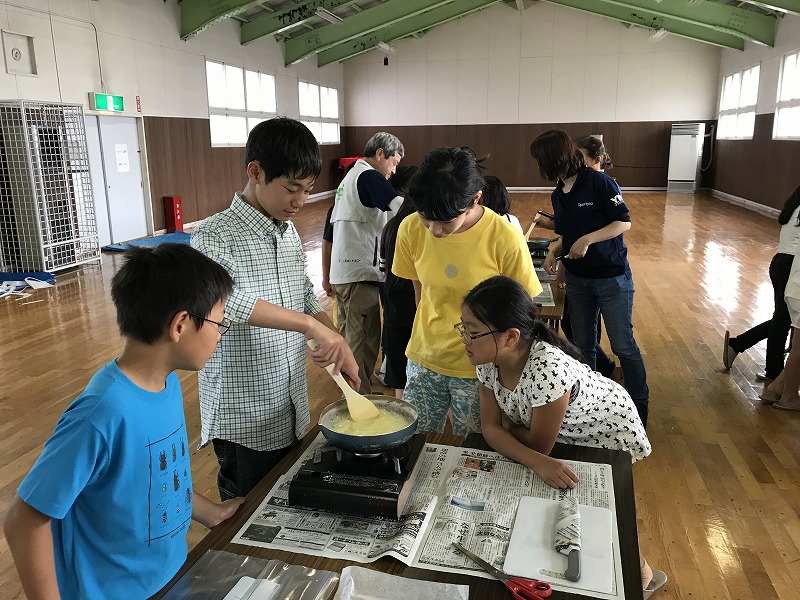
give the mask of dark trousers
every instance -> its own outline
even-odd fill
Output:
[[[737,352],[743,352],[763,340],[767,338],[766,366],[765,371],[766,377],[773,379],[777,377],[783,369],[785,348],[788,335],[791,329],[791,320],[784,296],[794,255],[780,253],[774,256],[770,264],[769,273],[774,292],[774,312],[772,318],[729,340],[730,346]]]
[[[236,443],[215,438],[212,442],[217,459],[220,467],[217,478],[221,501],[240,496],[244,496],[254,488],[275,466],[285,456],[300,442],[296,442],[285,448],[272,451],[256,451]]]
[[[606,354],[600,344],[602,333],[602,317],[597,320],[597,341],[595,349],[596,363],[596,371],[607,377],[611,377],[617,364]],[[564,302],[564,313],[561,322],[561,327],[565,336],[574,345],[571,321],[568,302],[568,294],[565,293]]]

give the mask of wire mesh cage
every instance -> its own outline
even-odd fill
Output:
[[[82,106],[19,100],[0,101],[0,271],[56,271],[88,262],[100,261],[100,249],[89,168],[89,160]]]

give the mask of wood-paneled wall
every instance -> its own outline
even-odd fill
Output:
[[[772,140],[774,113],[756,115],[753,138],[749,140],[716,140],[714,146],[714,157],[711,169],[712,183],[710,188],[774,208],[780,209],[789,195],[800,183],[800,141]]]
[[[561,129],[575,139],[591,134],[602,134],[604,142],[614,164],[612,175],[625,183],[626,187],[666,187],[670,142],[671,122],[624,122],[462,125],[452,126],[401,126],[384,128],[402,140],[406,150],[404,162],[408,164],[418,164],[425,154],[434,148],[446,146],[470,146],[479,156],[489,154],[485,162],[488,174],[496,175],[509,187],[537,187],[553,185],[542,178],[529,152],[531,142],[539,135],[550,129]],[[381,127],[343,127],[344,147],[349,155],[360,154],[366,142]]]
[[[209,124],[207,119],[161,117],[144,117],[144,124],[154,225],[155,230],[163,229],[165,225],[162,197],[168,195],[180,195],[182,203],[184,223],[195,222],[228,207],[234,192],[242,190],[245,183],[245,151],[243,147],[229,148],[211,147]],[[323,169],[314,189],[314,193],[335,189],[341,178],[336,162],[338,158],[345,155],[342,144],[321,146]]]

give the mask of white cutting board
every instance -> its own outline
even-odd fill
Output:
[[[535,497],[521,497],[503,569],[507,574],[542,580],[561,587],[577,588],[602,593],[612,593],[614,564],[612,546],[612,514],[609,509],[580,505],[581,525],[581,579],[575,583],[553,574],[563,573],[567,567],[567,557],[554,549],[555,526],[561,502]]]

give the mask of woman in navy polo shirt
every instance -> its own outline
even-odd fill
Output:
[[[535,139],[530,150],[544,179],[558,183],[552,195],[556,234],[562,239],[552,245],[543,266],[546,271],[555,274],[557,257],[562,255],[569,297],[574,341],[581,350],[588,365],[594,369],[596,361],[595,348],[598,314],[602,315],[613,352],[619,357],[626,388],[633,399],[643,423],[647,423],[649,393],[644,362],[633,335],[632,314],[634,287],[622,233],[631,227],[629,211],[623,200],[620,189],[613,179],[604,173],[585,167],[581,153],[565,132],[551,129]]]

